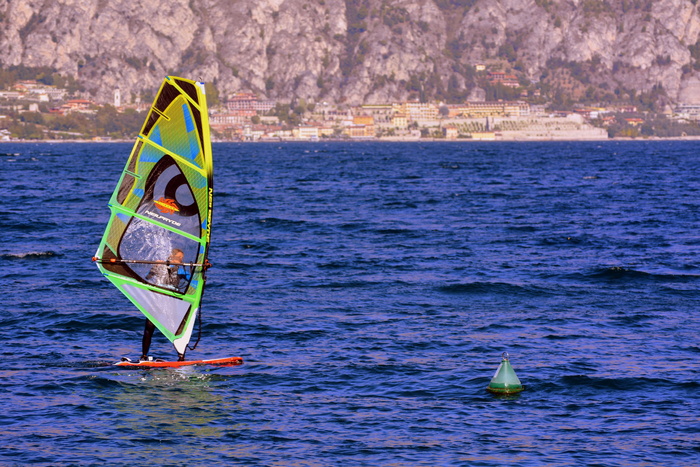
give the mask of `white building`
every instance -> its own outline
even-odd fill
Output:
[[[674,113],[676,118],[691,120],[700,120],[700,104],[679,104],[676,108]]]

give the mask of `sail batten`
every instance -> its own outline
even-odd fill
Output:
[[[185,156],[177,154],[170,152],[170,155],[177,158],[179,162],[180,162],[188,166],[193,170],[198,171],[202,176],[206,176],[207,174],[206,170],[191,163]],[[148,144],[164,152],[168,152],[167,150],[155,142],[148,138],[141,139]]]
[[[167,77],[163,82],[148,113],[109,203],[110,219],[95,257],[99,269],[176,347],[179,353],[183,353],[189,341],[196,316],[200,308],[205,281],[210,237],[213,184],[213,166],[204,85],[184,78]]]
[[[180,300],[194,304],[195,303],[199,303],[196,298],[187,295],[183,295],[174,291],[169,290],[165,290],[159,287],[146,285],[137,280],[129,278],[125,278],[117,274],[106,273],[102,274],[111,281],[112,279],[119,280],[122,285],[129,284],[144,290],[148,290],[160,294],[177,298]],[[140,307],[140,303],[136,303],[136,307]],[[127,295],[128,299],[132,297]]]
[[[196,96],[197,94],[195,89],[189,86],[183,86],[181,81],[175,80],[170,80],[170,84],[180,90],[192,105],[200,109],[199,103],[196,99],[196,97],[192,97],[193,95]],[[187,87],[187,90],[183,89],[183,87]]]
[[[204,237],[198,237],[177,229],[165,223],[151,217],[148,217],[141,215],[137,212],[126,209],[119,205],[109,206],[114,210],[139,219],[152,223],[170,231],[178,234],[193,241],[202,243],[206,243],[208,240]]]

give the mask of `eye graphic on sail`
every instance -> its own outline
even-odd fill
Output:
[[[111,215],[94,259],[102,273],[174,344],[178,353],[184,354],[190,339],[203,294],[209,246],[213,195],[213,166],[204,84],[181,78],[167,76],[160,88],[109,203]]]

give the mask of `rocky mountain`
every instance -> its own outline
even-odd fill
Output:
[[[563,93],[577,99],[609,99],[648,93],[671,102],[700,103],[700,12],[695,0],[0,0],[0,66],[46,66],[76,78],[97,100],[110,101],[116,87],[128,101],[142,94],[152,96],[164,74],[176,74],[213,82],[223,97],[237,91],[250,91],[278,99],[300,98],[356,104],[386,102],[413,97],[446,99],[463,98],[480,83],[474,65],[484,64],[516,74],[523,85],[539,86],[552,96]]]

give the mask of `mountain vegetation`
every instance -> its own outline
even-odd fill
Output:
[[[151,96],[165,74],[176,74],[211,82],[222,98],[240,90],[287,102],[379,103],[410,99],[462,102],[476,89],[483,89],[487,99],[510,99],[525,96],[532,102],[549,101],[562,108],[578,103],[598,104],[631,102],[656,111],[677,103],[700,103],[700,16],[696,0],[240,0],[99,0],[0,0],[0,86],[8,81],[8,74],[23,75],[27,69],[41,69],[41,82],[61,84],[101,102],[111,102],[115,89],[120,89],[124,101],[131,102]],[[516,76],[519,86],[514,89],[490,81],[488,71],[502,71]]]

